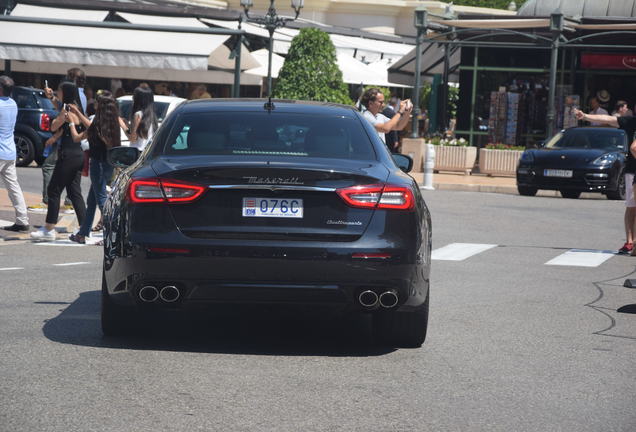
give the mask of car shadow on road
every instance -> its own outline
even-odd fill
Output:
[[[617,309],[617,312],[621,313],[632,314],[636,314],[636,304],[627,304],[629,305],[625,305]]]
[[[358,316],[354,318],[294,316],[277,317],[263,313],[257,314],[238,311],[226,314],[223,318],[211,318],[201,313],[184,314],[170,314],[141,325],[127,337],[103,337],[100,326],[100,291],[88,291],[83,293],[57,316],[45,322],[43,332],[48,339],[60,343],[103,348],[234,354],[268,355],[358,357],[385,355],[396,350],[389,347],[380,347],[372,343],[370,316]]]

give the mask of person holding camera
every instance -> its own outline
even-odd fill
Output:
[[[70,104],[74,104],[81,111],[81,104],[77,86],[72,82],[66,81],[61,83],[58,89],[58,97],[63,104],[58,116],[53,121],[51,125],[51,131],[55,133],[58,129],[62,129],[61,141],[59,146],[57,160],[47,189],[48,199],[48,205],[45,225],[38,230],[31,233],[31,237],[35,240],[55,240],[56,236],[55,227],[58,221],[60,206],[61,191],[65,188],[74,208],[80,226],[85,218],[86,207],[81,192],[81,172],[83,167],[84,157],[80,142],[74,142],[71,133],[70,127],[76,124],[81,128],[79,117],[71,112]]]
[[[382,142],[386,143],[385,134],[394,130],[399,131],[403,129],[407,124],[413,107],[409,99],[400,102],[398,110],[391,119],[382,114],[382,110],[384,105],[384,94],[377,88],[370,88],[362,95],[361,102],[367,110],[362,114],[375,128]]]

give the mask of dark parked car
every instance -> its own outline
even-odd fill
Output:
[[[624,199],[625,194],[624,173],[625,160],[628,144],[625,132],[619,129],[592,127],[585,128],[572,128],[560,132],[545,142],[541,148],[527,150],[522,154],[517,169],[517,187],[521,195],[534,196],[539,189],[558,190],[564,198],[578,198],[583,191],[604,193],[610,199]]]
[[[290,308],[297,310],[326,308],[345,314],[372,313],[377,340],[395,346],[420,346],[425,339],[428,319],[431,240],[430,215],[415,180],[407,174],[413,162],[408,156],[390,154],[373,128],[353,107],[322,103],[275,101],[273,109],[260,100],[212,100],[185,101],[163,122],[151,144],[139,157],[136,148],[121,147],[110,150],[109,159],[115,165],[131,165],[119,175],[104,209],[104,268],[102,292],[102,330],[107,336],[130,332],[138,318],[161,310],[232,304]]]
[[[11,97],[15,100],[18,107],[18,114],[14,134],[17,153],[16,160],[16,166],[28,166],[34,159],[39,166],[44,162],[44,158],[43,154],[45,141],[52,135],[50,131],[50,125],[53,119],[58,115],[52,103],[45,95],[43,90],[27,87],[16,86],[13,90]]]

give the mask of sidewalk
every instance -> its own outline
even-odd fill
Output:
[[[9,199],[7,191],[4,187],[0,187],[0,221],[5,221],[7,226],[15,222],[15,211]],[[56,231],[60,234],[63,234],[57,238],[64,238],[78,228],[75,214],[62,214],[56,227]],[[0,241],[17,240],[25,240],[30,239],[29,233],[16,233],[0,230]],[[30,225],[33,229],[43,225],[45,222],[46,213],[42,212],[37,213],[29,211],[28,213]],[[23,192],[27,207],[41,203],[42,198],[41,194]],[[4,227],[5,223],[0,224]]]

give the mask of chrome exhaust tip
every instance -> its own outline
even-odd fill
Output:
[[[148,285],[149,286],[145,286],[140,289],[138,295],[140,299],[141,300],[148,303],[156,301],[159,296],[159,292],[156,287]]]
[[[362,306],[369,308],[376,306],[378,302],[378,296],[374,291],[370,290],[366,290],[362,292],[361,292],[358,298],[359,301]]]
[[[382,307],[386,308],[390,308],[395,307],[398,303],[398,296],[396,291],[394,290],[390,290],[383,293],[379,296],[379,302]]]
[[[175,286],[171,285],[167,285],[162,288],[159,294],[159,296],[164,302],[169,303],[175,302],[179,299],[180,295],[180,291]]]

